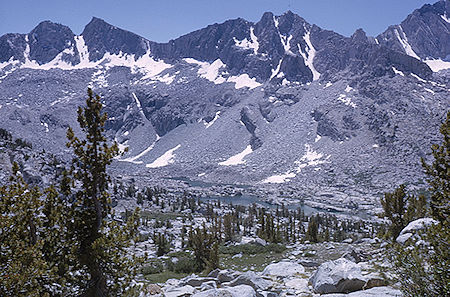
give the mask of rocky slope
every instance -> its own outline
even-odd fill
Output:
[[[427,157],[431,143],[437,141],[438,126],[449,106],[449,78],[445,68],[450,51],[448,39],[448,0],[418,9],[399,26],[391,27],[377,38],[369,37],[360,29],[349,38],[313,25],[290,11],[278,17],[266,12],[258,23],[238,19],[212,25],[163,44],[153,42],[94,17],[81,34],[76,36],[68,27],[47,21],[41,23],[28,34],[6,34],[0,38],[0,116],[5,119],[0,126],[32,142],[35,146],[65,157],[65,132],[68,126],[76,127],[76,107],[82,105],[88,85],[103,97],[109,117],[106,133],[129,151],[114,164],[115,173],[150,180],[159,180],[163,177],[179,177],[219,184],[244,184],[269,190],[276,186],[295,190],[295,199],[304,198],[314,204],[331,205],[355,209],[371,209],[379,194],[397,184],[408,182],[417,187],[423,187],[419,157]]]

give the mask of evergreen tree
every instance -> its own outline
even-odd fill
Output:
[[[449,208],[450,201],[449,192],[450,174],[450,144],[449,140],[450,134],[450,110],[445,121],[441,126],[440,131],[443,137],[443,141],[441,145],[434,144],[432,147],[432,152],[434,159],[433,163],[429,165],[422,159],[423,165],[428,176],[428,181],[430,186],[431,198],[430,205],[432,217],[440,222],[427,228],[423,234],[421,234],[422,240],[411,245],[405,244],[407,246],[397,245],[394,255],[395,262],[398,269],[400,283],[403,284],[401,288],[405,296],[430,296],[434,297],[443,296],[450,296],[450,273],[449,269],[450,265],[450,220],[449,216],[450,212]]]
[[[307,230],[305,236],[306,236],[306,240],[309,240],[310,242],[317,243],[319,240],[318,241],[319,222],[319,215],[315,215],[317,216],[311,216],[308,225]]]
[[[92,90],[88,88],[88,97],[86,101],[86,107],[78,109],[78,121],[85,137],[78,139],[70,127],[67,132],[68,142],[67,147],[72,148],[75,156],[72,162],[71,173],[73,179],[81,185],[73,190],[75,200],[71,208],[69,229],[76,242],[75,251],[77,258],[77,268],[87,277],[79,280],[79,285],[82,290],[82,296],[95,296],[99,297],[120,295],[124,292],[135,272],[133,259],[128,259],[126,249],[131,243],[137,230],[137,213],[131,216],[124,231],[114,220],[108,220],[108,216],[112,215],[111,202],[107,191],[110,180],[106,170],[107,166],[111,164],[112,160],[119,152],[117,142],[108,147],[104,126],[108,115],[102,112],[102,103],[100,97],[93,94]]]
[[[13,176],[11,177],[9,185],[0,187],[0,296],[46,296],[46,290],[42,285],[42,280],[52,278],[48,265],[43,256],[43,242],[38,233],[42,223],[39,213],[35,211],[42,207],[43,203],[41,199],[42,195],[37,188],[30,188],[19,174],[19,169],[17,163],[13,163]]]
[[[428,181],[430,185],[431,199],[430,204],[432,216],[443,224],[450,226],[450,144],[450,110],[447,113],[446,119],[439,129],[443,137],[443,141],[441,145],[435,144],[432,145],[432,153],[434,160],[432,164],[427,164],[422,157],[422,163],[429,178]]]

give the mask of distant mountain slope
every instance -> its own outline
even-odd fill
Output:
[[[450,1],[446,0],[442,0],[432,5],[425,5],[421,8],[416,10],[411,14],[399,25],[390,26],[385,32],[376,37],[376,41],[380,44],[397,51],[405,53],[413,57],[426,61],[432,68],[436,70],[450,67]]]
[[[338,206],[354,208],[370,208],[377,200],[379,193],[397,184],[407,182],[413,187],[424,187],[420,182],[423,175],[418,159],[428,156],[430,144],[436,141],[439,124],[449,106],[449,71],[433,72],[430,68],[430,57],[443,65],[449,44],[444,42],[434,47],[418,47],[420,36],[413,38],[408,27],[418,22],[423,30],[441,25],[441,32],[431,29],[440,41],[449,37],[444,25],[448,2],[441,1],[432,6],[425,6],[408,17],[401,25],[417,58],[397,43],[406,39],[393,39],[399,27],[393,27],[375,39],[358,30],[349,38],[310,24],[290,11],[278,17],[266,12],[259,22],[254,23],[239,19],[214,24],[165,43],[156,43],[94,17],[78,37],[67,27],[46,21],[41,23],[28,34],[6,34],[0,38],[0,117],[4,119],[0,126],[32,142],[36,148],[52,152],[63,158],[65,152],[65,132],[68,126],[76,127],[76,107],[83,104],[88,85],[102,96],[109,119],[106,125],[108,136],[130,150],[113,165],[117,173],[159,180],[164,177],[181,177],[215,183],[241,183],[269,189],[274,186],[295,189],[300,197]]]

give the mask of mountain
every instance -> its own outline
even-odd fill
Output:
[[[450,40],[450,1],[442,0],[432,5],[426,4],[421,8],[416,10],[411,14],[399,25],[394,25],[390,27],[376,38],[376,42],[392,49],[409,55],[417,59],[428,61],[429,66],[439,69],[443,67],[449,68],[450,58],[449,48]]]
[[[94,17],[78,37],[68,27],[47,21],[41,23],[28,34],[6,34],[0,38],[0,116],[5,119],[0,126],[29,141],[36,147],[64,157],[65,132],[68,126],[76,127],[76,107],[83,104],[88,85],[102,96],[109,119],[106,127],[109,137],[130,150],[113,165],[116,174],[169,184],[178,183],[172,178],[195,181],[216,187],[232,184],[243,184],[267,198],[280,189],[297,200],[301,198],[311,205],[327,205],[364,210],[373,208],[379,194],[397,184],[406,182],[417,188],[424,187],[419,181],[424,177],[418,159],[428,156],[430,144],[437,141],[439,124],[450,104],[448,100],[449,76],[446,70],[435,72],[437,62],[440,69],[445,68],[450,49],[447,18],[448,0],[414,11],[400,26],[393,26],[376,38],[368,36],[360,29],[349,38],[311,24],[290,11],[278,17],[267,11],[257,23],[239,19],[214,24],[165,43],[156,43]],[[414,34],[415,24],[423,30],[432,30],[434,35]],[[396,39],[397,34],[400,27],[405,34]],[[404,42],[407,38],[409,46],[399,47]],[[410,47],[417,55],[411,55]]]

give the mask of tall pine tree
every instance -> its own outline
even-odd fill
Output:
[[[123,230],[116,222],[111,219],[112,211],[110,198],[107,190],[110,179],[106,170],[111,163],[113,158],[119,154],[117,143],[108,146],[104,126],[107,119],[107,114],[102,112],[103,105],[99,96],[93,94],[92,90],[88,88],[88,97],[86,101],[86,107],[78,109],[78,120],[81,130],[85,134],[83,138],[76,137],[72,129],[68,129],[67,134],[68,140],[67,147],[72,148],[74,153],[70,173],[78,187],[74,188],[72,194],[75,200],[71,208],[69,229],[76,242],[76,255],[79,269],[84,272],[85,278],[81,280],[79,285],[83,290],[80,296],[115,296],[123,294],[135,272],[133,268],[133,261],[128,258],[126,249],[130,244],[137,230],[137,214],[131,216],[127,225],[127,230]]]

